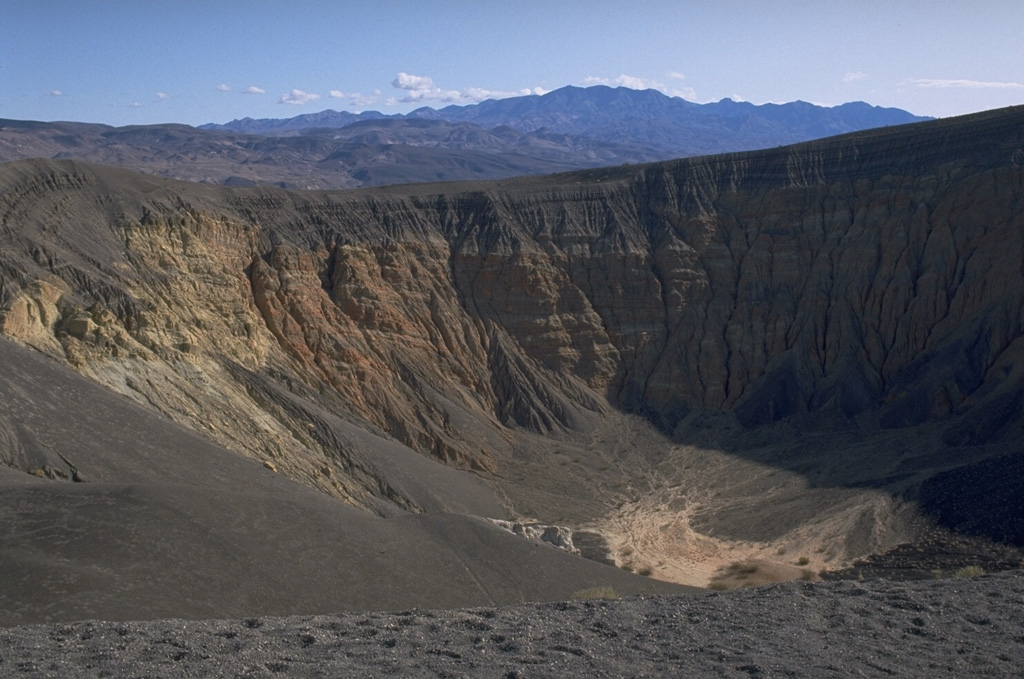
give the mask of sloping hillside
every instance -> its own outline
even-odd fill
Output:
[[[33,161],[0,165],[0,304],[3,332],[227,448],[269,463],[298,481],[379,514],[455,510],[463,491],[431,493],[409,451],[460,470],[458,483],[486,484],[510,514],[583,529],[618,565],[680,582],[705,584],[731,560],[755,560],[786,578],[840,564],[923,536],[945,505],[939,475],[1020,454],[1024,310],[1022,295],[1024,123],[1019,108],[863,133],[779,149],[491,183],[424,185],[332,193],[199,186],[73,162]],[[30,473],[31,465],[6,452],[7,465]],[[981,535],[997,534],[982,522],[960,524]],[[1019,503],[1020,490],[1010,486],[1004,500]]]

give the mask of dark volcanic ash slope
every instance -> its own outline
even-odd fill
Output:
[[[183,622],[114,623],[92,622],[0,629],[0,668],[12,676],[54,674],[63,677],[123,676],[176,677],[183,676],[310,677],[349,676],[452,677],[724,677],[773,676],[822,678],[914,676],[947,679],[966,676],[1017,677],[1024,658],[1024,574],[1013,572],[969,580],[947,580],[909,585],[880,581],[815,584],[798,583],[698,597],[637,597],[615,601],[588,601],[459,610]]]
[[[394,464],[390,479],[404,495],[431,509],[432,513],[405,513],[393,507],[386,518],[357,509],[286,478],[65,369],[48,358],[0,338],[0,451],[4,464],[0,469],[0,626],[97,618],[108,620],[215,617],[482,605],[566,599],[579,589],[610,586],[621,592],[673,592],[681,588],[637,576],[514,536],[478,516],[502,517],[504,511],[494,496],[478,479],[399,450],[361,448],[362,464]]]
[[[366,508],[431,509],[394,479],[395,465],[362,463],[360,450],[395,443],[483,476],[515,513],[588,527],[602,534],[619,556],[648,551],[648,570],[667,577],[676,561],[711,555],[821,548],[813,567],[833,565],[911,537],[916,502],[940,498],[930,511],[943,516],[948,494],[937,475],[1020,454],[1022,384],[1022,170],[1024,130],[1020,108],[858,134],[781,149],[493,183],[412,186],[341,193],[202,187],[71,162],[15,162],[0,168],[0,305],[4,332],[65,360],[75,369],[237,451],[271,461],[285,474]],[[711,573],[699,570],[686,576],[705,583]]]

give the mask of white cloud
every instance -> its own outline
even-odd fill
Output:
[[[424,76],[418,76],[399,71],[396,78],[392,82],[392,86],[398,89],[417,91],[427,91],[435,89],[435,85],[432,78]]]
[[[461,94],[462,98],[469,101],[476,102],[492,99],[500,99],[521,96],[526,96],[547,93],[541,88],[526,88],[516,91],[499,91],[473,87],[465,89]]]
[[[548,92],[542,87],[524,88],[515,91],[493,90],[476,87],[470,87],[463,90],[448,90],[438,87],[429,76],[421,76],[400,72],[392,82],[392,86],[397,89],[404,90],[407,94],[400,100],[407,103],[416,102],[437,101],[447,103],[473,103],[491,99],[498,99],[536,94],[540,95]]]
[[[221,84],[214,88],[218,91],[223,92],[227,92],[231,91],[231,88],[226,84]]]
[[[143,104],[137,101],[134,101],[127,105],[132,108],[139,108],[143,107]]]
[[[158,92],[157,91],[156,96],[158,100],[167,100],[171,98],[170,95],[164,92]]]
[[[377,102],[381,94],[380,90],[374,90],[374,94],[366,95],[357,92],[353,93],[348,93],[338,90],[330,90],[329,97],[337,99],[347,99],[352,106],[359,108],[364,108]]]
[[[247,94],[256,94],[261,95],[267,93],[264,89],[254,86],[250,86],[241,92]]]
[[[657,87],[653,87],[647,82],[640,78],[623,74],[618,77],[615,82],[618,85],[632,89],[638,90],[649,89],[658,89]]]
[[[690,87],[671,87],[659,81],[623,74],[614,78],[591,76],[584,78],[583,85],[587,87],[596,85],[619,86],[637,90],[654,89],[672,97],[680,97],[691,101],[696,99],[696,91]],[[677,79],[684,77],[682,73],[671,73],[670,77]]]
[[[295,105],[303,105],[316,100],[320,98],[320,95],[303,91],[298,89],[294,89],[289,93],[281,95],[279,102],[280,103]]]
[[[1024,89],[1024,84],[1015,82],[1000,82],[978,81],[962,79],[909,79],[903,83],[913,85],[922,88],[962,88],[985,89]]]
[[[443,90],[437,87],[430,77],[413,75],[401,71],[392,82],[392,86],[397,89],[405,90],[407,94],[401,101],[406,102],[437,101],[446,102],[459,102],[465,99],[460,92],[453,90]]]
[[[57,89],[53,89],[49,94],[52,96],[59,97],[64,96],[64,94],[61,90]]]
[[[458,92],[459,98],[465,98],[474,101],[483,101],[489,99],[498,98],[495,96],[497,92],[481,88],[474,87],[470,87],[459,93]]]
[[[381,92],[380,90],[374,90],[373,95],[364,95],[360,93],[356,93],[350,94],[350,100],[353,105],[357,107],[366,107],[376,103],[379,99]]]
[[[682,73],[678,72],[669,72],[668,76],[672,79],[683,80],[685,80],[686,76]]]
[[[842,81],[846,83],[858,81],[863,79],[867,77],[867,74],[859,71],[854,72],[848,72],[843,76]]]

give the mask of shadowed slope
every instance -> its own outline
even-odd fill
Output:
[[[608,584],[623,592],[669,591],[673,588],[518,538],[481,519],[457,514],[398,515],[387,520],[347,506],[228,451],[7,340],[0,340],[0,395],[5,417],[3,452],[7,466],[0,474],[0,625],[92,618],[112,619],[189,618],[494,604],[568,598],[575,590]],[[434,474],[432,492],[481,515],[502,511],[478,483],[443,467]],[[22,473],[45,469],[53,480]]]

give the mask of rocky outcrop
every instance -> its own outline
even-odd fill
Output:
[[[574,545],[572,531],[566,527],[495,519],[491,519],[492,523],[513,534],[538,543],[544,543],[573,554],[580,554],[580,550]]]
[[[515,456],[524,430],[557,437],[583,431],[611,408],[643,414],[663,431],[685,439],[695,419],[722,411],[748,429],[780,421],[841,421],[871,428],[940,423],[960,443],[1005,443],[1022,429],[1008,404],[1019,403],[1024,366],[1024,203],[1024,131],[1020,108],[957,119],[871,132],[781,149],[475,185],[425,185],[342,193],[289,193],[281,190],[202,187],[71,162],[15,162],[0,168],[0,307],[4,332],[67,359],[77,370],[310,484],[360,503],[397,495],[357,472],[351,445],[314,423],[298,396],[352,425],[460,467],[490,473]]]

